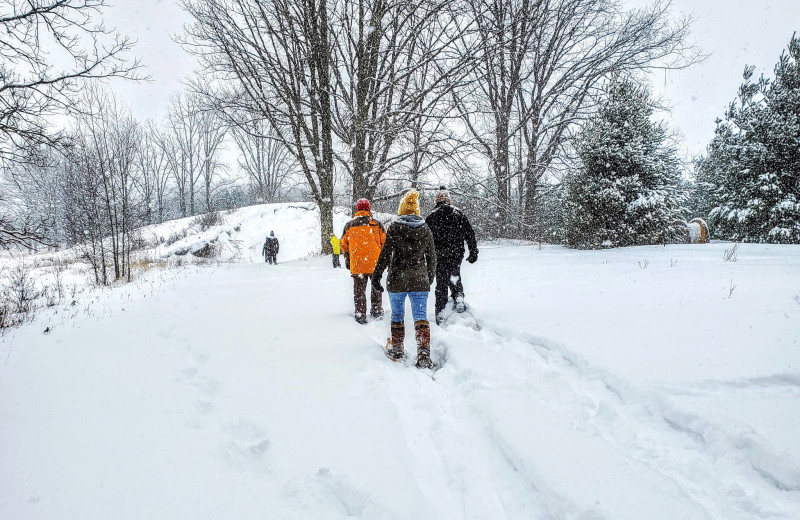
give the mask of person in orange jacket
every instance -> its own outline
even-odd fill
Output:
[[[381,223],[371,217],[369,200],[362,198],[357,201],[356,208],[356,213],[353,219],[346,224],[340,243],[340,247],[345,259],[345,265],[350,271],[354,281],[355,321],[364,325],[367,321],[367,308],[366,291],[367,283],[373,273],[386,237],[385,231]],[[374,319],[381,318],[384,313],[382,306],[382,292],[377,290],[372,284],[370,299],[370,313]]]

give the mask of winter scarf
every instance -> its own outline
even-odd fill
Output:
[[[416,228],[420,227],[425,224],[425,220],[421,216],[417,215],[403,215],[394,221],[412,228]]]

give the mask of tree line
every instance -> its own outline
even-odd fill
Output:
[[[579,130],[575,143],[579,161],[550,203],[556,210],[556,223],[547,231],[553,239],[574,247],[590,248],[681,242],[688,240],[685,221],[693,216],[706,219],[715,238],[737,241],[800,244],[800,38],[795,33],[774,68],[774,77],[753,78],[754,67],[748,65],[744,71],[744,82],[722,118],[717,120],[715,134],[706,151],[687,168],[681,166],[674,143],[665,125],[654,123],[651,116],[657,106],[646,88],[626,78],[617,78],[610,83],[597,110]]]
[[[652,122],[657,106],[642,80],[649,69],[689,67],[700,55],[688,42],[690,20],[669,17],[669,2],[655,1],[649,8],[629,10],[609,0],[180,0],[191,19],[179,42],[198,58],[198,73],[174,99],[163,121],[138,122],[98,79],[117,77],[142,81],[141,64],[130,56],[134,44],[95,21],[106,0],[0,0],[0,22],[6,29],[0,74],[0,154],[5,179],[0,196],[0,246],[82,245],[101,284],[130,275],[130,253],[141,225],[255,203],[301,198],[314,200],[320,208],[323,252],[329,247],[333,207],[365,196],[389,208],[405,188],[434,189],[445,181],[485,236],[545,239],[581,248],[681,241],[681,221],[690,214],[706,216],[725,238],[797,242],[797,175],[788,164],[795,156],[789,144],[757,159],[747,159],[775,141],[773,132],[784,132],[788,143],[797,138],[789,116],[796,111],[797,42],[794,37],[775,81],[748,79],[704,157],[696,161],[694,182],[687,180],[666,126]],[[74,70],[57,73],[48,59],[43,33],[70,52]],[[747,195],[729,180],[747,170],[761,182]],[[229,172],[220,154],[227,142],[237,149],[237,172]],[[54,131],[55,118],[65,116],[73,122]],[[760,141],[752,130],[754,120],[764,121]]]
[[[207,82],[195,88],[223,112],[240,112],[265,121],[298,164],[316,203],[321,207],[323,236],[331,235],[335,177],[343,173],[353,199],[388,197],[405,187],[427,188],[443,178],[488,201],[497,211],[486,231],[499,236],[535,236],[537,210],[548,188],[573,156],[572,138],[577,126],[592,112],[606,83],[614,74],[638,74],[653,68],[688,66],[697,55],[686,43],[689,20],[674,21],[667,15],[668,2],[658,1],[646,9],[626,10],[612,0],[306,0],[182,0],[191,19],[181,43],[197,57]]]

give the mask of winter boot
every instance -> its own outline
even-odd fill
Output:
[[[391,322],[391,336],[387,342],[386,352],[387,356],[394,361],[399,361],[404,359],[406,355],[403,344],[405,333],[404,322]]]
[[[467,310],[466,307],[463,296],[458,296],[460,297],[455,298],[455,303],[454,308],[457,313],[463,313]]]
[[[415,333],[417,345],[417,358],[416,367],[421,368],[436,369],[436,364],[430,359],[430,329],[429,322],[425,320],[415,321]]]
[[[357,323],[362,324],[362,325],[367,323],[367,318],[364,314],[357,312],[356,312],[354,316]]]

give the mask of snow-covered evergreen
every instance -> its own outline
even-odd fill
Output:
[[[568,180],[566,201],[568,214],[566,241],[571,247],[590,248],[653,244],[672,242],[686,229],[682,221],[685,211],[683,207],[685,198],[678,189],[679,165],[674,147],[670,145],[665,125],[651,121],[654,105],[648,90],[628,79],[619,79],[612,83],[597,113],[587,124],[580,135],[577,148],[583,167]]]
[[[718,120],[715,136],[698,168],[699,181],[708,187],[709,220],[717,235],[736,240],[759,242],[800,243],[800,37],[795,35],[776,65],[774,81],[763,76],[756,82],[752,81],[753,67],[746,68],[737,99],[731,103],[724,120]]]

